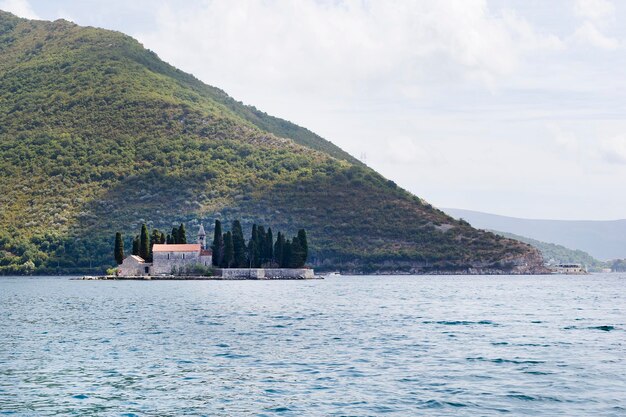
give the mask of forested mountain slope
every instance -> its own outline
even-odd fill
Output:
[[[544,242],[511,233],[490,230],[494,233],[529,244],[540,251],[546,263],[575,263],[583,265],[591,272],[598,272],[605,268],[611,267],[609,263],[600,261],[583,251],[571,249],[565,247],[561,245]]]
[[[473,228],[450,217],[397,186],[329,142],[307,130],[237,102],[218,89],[209,86],[167,64],[130,37],[117,32],[80,26],[61,20],[53,22],[25,20],[0,11],[0,273],[49,272],[78,272],[101,269],[112,264],[113,232],[123,231],[127,244],[142,222],[166,230],[184,221],[191,236],[200,222],[209,227],[217,217],[227,224],[237,217],[248,229],[256,221],[292,235],[299,227],[308,229],[312,266],[357,271],[463,271],[473,267],[481,270],[527,272],[542,264],[539,253],[528,245]]]

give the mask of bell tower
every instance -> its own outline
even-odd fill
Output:
[[[202,224],[200,224],[200,227],[198,233],[198,237],[197,244],[198,242],[201,246],[201,249],[206,249],[206,234]]]

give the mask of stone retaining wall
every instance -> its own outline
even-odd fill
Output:
[[[302,268],[298,269],[274,268],[266,268],[264,274],[266,279],[279,278],[289,278],[314,279],[314,270]]]
[[[215,276],[226,278],[239,278],[262,279],[314,279],[314,271],[311,269],[303,269],[273,268],[269,269],[261,268],[254,268],[250,269],[246,268],[227,268],[223,269],[215,269]]]
[[[227,268],[223,269],[214,269],[214,275],[225,278],[241,278],[260,279],[264,279],[264,270],[252,268],[253,269],[243,268]]]

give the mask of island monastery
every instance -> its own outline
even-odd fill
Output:
[[[152,248],[153,256],[153,263],[146,262],[143,258],[136,255],[131,255],[125,258],[118,269],[119,276],[146,276],[167,275],[171,274],[174,270],[199,265],[209,267],[212,265],[212,254],[211,250],[206,248],[206,234],[202,225],[199,227],[197,243],[193,244],[154,244]]]

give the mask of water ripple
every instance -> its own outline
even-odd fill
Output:
[[[626,346],[623,335],[626,328],[626,295],[623,275],[596,275],[580,277],[344,277],[320,281],[232,282],[110,282],[70,281],[65,278],[0,278],[0,415],[95,415],[140,416],[152,415],[305,416],[462,416],[521,415],[616,416],[626,412]]]

